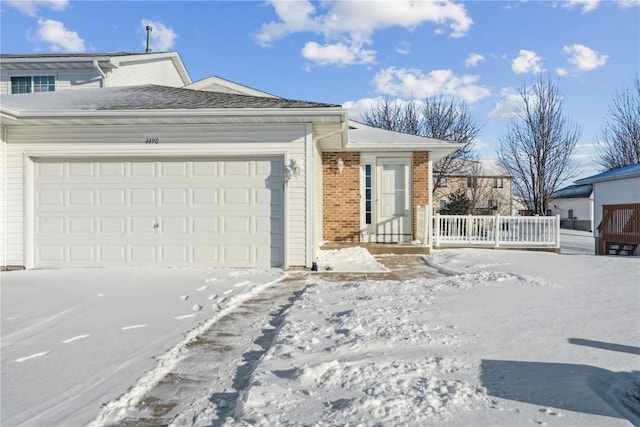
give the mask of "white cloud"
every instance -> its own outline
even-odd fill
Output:
[[[564,68],[557,68],[556,71],[557,75],[562,77],[567,75],[570,73]]]
[[[178,36],[172,29],[164,25],[162,22],[145,19],[143,18],[141,22],[143,27],[150,26],[152,27],[151,36],[151,47],[152,51],[167,51],[172,49],[175,45],[175,41]],[[146,31],[145,33],[145,38],[143,41],[142,45],[146,47]]]
[[[303,57],[320,65],[335,65],[342,66],[356,64],[365,64],[374,62],[375,55],[376,51],[364,49],[362,45],[353,44],[349,46],[342,43],[330,44],[322,46],[315,42],[308,42],[302,50]]]
[[[322,35],[326,46],[336,45],[338,41],[345,46],[357,46],[370,41],[374,32],[387,28],[400,27],[411,30],[429,22],[441,27],[446,27],[451,37],[460,37],[466,35],[473,23],[464,5],[447,0],[435,2],[427,1],[396,0],[390,8],[388,2],[350,1],[322,2],[317,3],[318,10],[308,0],[294,1],[285,1],[269,0],[280,20],[264,23],[255,37],[258,44],[265,47],[282,38],[294,33],[309,32]],[[316,47],[321,44],[314,42]]]
[[[468,57],[465,62],[465,66],[468,68],[477,66],[480,62],[484,62],[485,60],[484,56],[476,53],[470,53]]]
[[[69,3],[69,0],[4,0],[3,3],[17,9],[30,16],[37,16],[39,9],[46,8],[58,11],[64,10]]]
[[[492,120],[503,119],[507,119],[511,117],[515,116],[517,108],[521,101],[521,97],[518,93],[511,89],[506,88],[501,91],[501,98],[494,108],[489,114],[488,118]]]
[[[618,3],[620,7],[629,7],[640,6],[640,0],[618,0]]]
[[[535,52],[523,49],[519,51],[519,56],[512,61],[512,70],[517,74],[534,73],[538,73],[542,71],[541,60]]]
[[[569,56],[568,61],[575,66],[578,71],[590,71],[606,64],[608,57],[607,55],[600,55],[599,53],[588,47],[580,44],[575,44],[573,45],[563,47],[563,52]]]
[[[85,52],[84,40],[74,31],[71,31],[65,28],[63,23],[58,21],[46,19],[38,19],[37,41],[41,41],[49,44],[52,51],[57,52]]]
[[[348,111],[349,118],[351,118],[357,121],[363,121],[366,112],[370,112],[377,103],[381,98],[379,97],[377,98],[366,98],[355,101],[348,101],[342,104],[342,107]]]
[[[403,41],[399,43],[399,45],[395,48],[396,53],[403,55],[408,55],[411,51],[411,47],[410,43],[406,41]]]
[[[409,98],[420,98],[436,94],[456,96],[471,104],[490,95],[490,90],[477,84],[479,77],[470,75],[456,76],[452,70],[434,70],[425,75],[421,70],[390,67],[377,72],[373,82],[378,93],[385,95],[397,96]]]
[[[582,13],[587,13],[594,10],[599,6],[600,0],[567,0],[562,2],[562,8],[567,8],[582,7]]]

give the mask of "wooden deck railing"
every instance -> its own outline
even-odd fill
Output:
[[[601,223],[597,226],[598,234],[598,239],[600,243],[600,253],[607,253],[607,248],[610,243],[631,244],[640,245],[640,203],[634,204],[603,205],[602,218]]]

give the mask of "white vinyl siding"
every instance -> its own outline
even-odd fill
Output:
[[[621,179],[602,182],[597,182],[593,183],[594,206],[594,221],[593,223],[594,233],[597,237],[597,228],[602,219],[602,206],[616,204],[640,203],[640,176],[633,178]]]
[[[64,90],[136,85],[153,84],[175,87],[183,87],[184,83],[170,58],[161,58],[151,60],[122,62],[117,68],[110,69],[102,68],[107,77],[105,82],[91,62],[78,60],[81,65],[75,68],[56,67],[56,63],[47,63],[45,67],[39,66],[31,70],[7,70],[3,68],[0,71],[0,94],[11,94],[11,77],[44,76],[55,76],[56,91]]]
[[[33,169],[33,158],[55,158],[59,159],[85,157],[133,158],[138,157],[209,157],[232,156],[236,157],[277,156],[286,159],[294,159],[302,166],[299,177],[292,177],[285,186],[285,216],[287,220],[285,234],[285,266],[304,266],[306,250],[305,231],[305,181],[306,165],[304,165],[306,125],[263,125],[198,125],[128,126],[66,126],[62,127],[32,126],[8,126],[6,145],[7,151],[7,244],[6,265],[21,265],[32,266],[33,248],[29,248],[33,241],[33,212],[25,211],[24,206],[33,209]],[[158,138],[159,144],[145,144],[145,138]],[[25,227],[25,214],[29,216]]]
[[[175,87],[182,87],[184,84],[171,60],[167,58],[168,59],[122,62],[118,68],[113,69],[111,73],[109,86],[113,87],[118,86],[126,86],[146,84],[154,84]]]

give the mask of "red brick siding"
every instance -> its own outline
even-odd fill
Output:
[[[334,241],[360,242],[360,152],[323,152],[323,240]],[[338,170],[337,165],[339,157],[344,160],[344,168],[341,174]]]
[[[412,170],[413,182],[413,234],[413,238],[416,239],[417,223],[417,206],[424,206],[429,203],[430,196],[429,193],[429,170],[428,165],[429,157],[428,152],[413,152],[413,166]]]
[[[324,152],[323,160],[323,240],[334,241],[360,242],[360,152]],[[413,196],[413,203],[412,212],[413,238],[416,239],[417,221],[417,207],[427,205],[430,199],[429,190],[429,183],[428,152],[413,152],[412,158]],[[339,157],[343,159],[345,165],[343,170],[340,174],[337,167]]]

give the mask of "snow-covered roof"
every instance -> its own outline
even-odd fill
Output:
[[[345,149],[353,151],[429,151],[430,155],[429,160],[436,161],[460,148],[462,144],[442,140],[387,130],[367,125],[353,120],[348,120],[348,143]]]
[[[154,85],[118,87],[23,94],[3,95],[0,111],[8,110],[16,114],[35,112],[59,112],[115,110],[125,111],[132,110],[188,110],[211,109],[250,108],[324,108],[330,107],[341,108],[339,105],[275,98],[203,91]]]
[[[551,194],[551,199],[559,199],[582,198],[588,198],[591,196],[593,188],[592,184],[576,184],[558,190]]]
[[[578,184],[582,184],[602,182],[623,179],[631,178],[640,177],[640,163],[635,164],[605,172],[575,181],[577,185]]]

